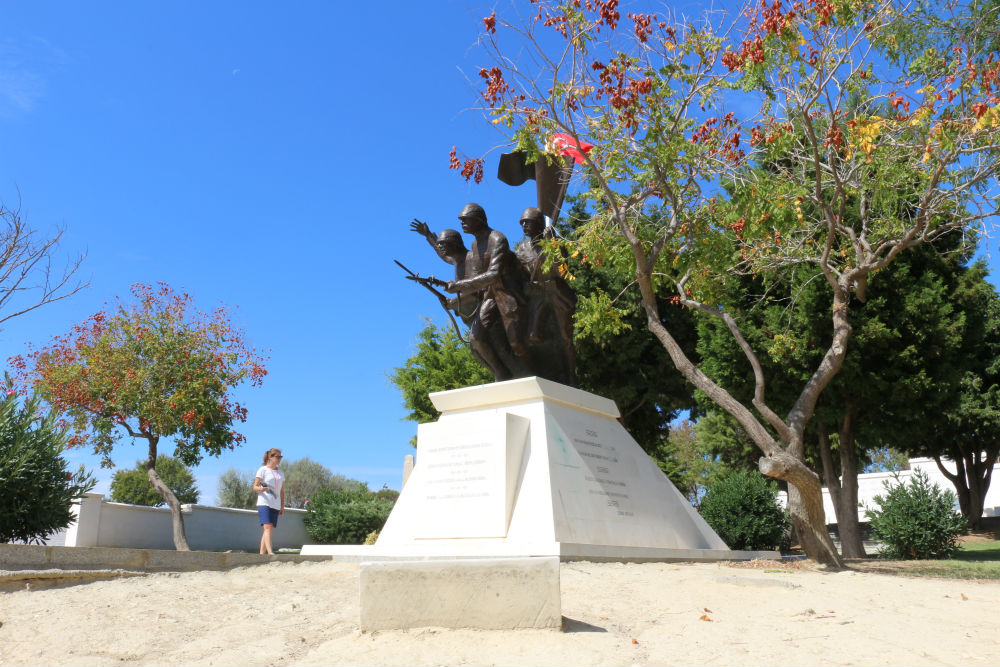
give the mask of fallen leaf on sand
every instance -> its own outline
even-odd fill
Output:
[[[704,607],[704,612],[709,613],[713,613],[712,610],[706,607],[705,609]]]
[[[964,601],[970,599],[963,593],[959,595],[961,595],[961,599]]]
[[[701,617],[700,615],[700,620],[705,621],[711,622],[713,620],[706,615],[704,613]]]
[[[632,644],[638,644],[638,643],[637,639],[633,638],[631,640]]]

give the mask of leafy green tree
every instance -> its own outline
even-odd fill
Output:
[[[279,467],[285,477],[283,485],[286,507],[301,508],[306,507],[311,497],[321,489],[336,490],[357,490],[366,486],[363,482],[332,472],[321,464],[306,457],[295,461],[283,460]],[[256,505],[257,495],[253,490],[253,472],[244,472],[231,467],[220,477],[217,491],[219,502],[222,506],[251,509]]]
[[[235,468],[229,468],[220,476],[217,486],[217,501],[220,506],[241,509],[253,509],[256,505],[257,495],[253,488],[253,481],[254,477],[252,472],[243,472]]]
[[[540,1],[521,24],[493,15],[486,17],[483,44],[493,55],[492,66],[482,68],[483,98],[496,127],[510,129],[510,144],[540,158],[554,133],[568,133],[594,146],[584,157],[592,186],[585,193],[595,214],[584,233],[582,251],[634,278],[648,329],[664,347],[678,371],[719,408],[735,418],[761,452],[760,472],[788,483],[792,521],[808,556],[835,567],[843,564],[826,531],[820,479],[805,459],[805,441],[820,395],[843,366],[851,334],[851,307],[864,300],[869,278],[890,265],[904,250],[956,230],[968,231],[997,211],[996,181],[1000,165],[1000,109],[995,101],[996,55],[973,43],[953,47],[974,7],[957,3],[941,14],[939,42],[928,36],[926,3],[814,3],[750,5],[745,14],[695,25],[639,12],[622,17],[615,1],[585,4]],[[779,280],[807,265],[833,293],[825,319],[831,335],[817,365],[802,380],[792,406],[782,410],[768,401],[768,379],[755,349],[717,297],[740,274]],[[670,321],[664,322],[660,286],[671,286],[677,303],[725,323],[754,372],[752,400],[743,402],[721,387],[677,341]],[[593,302],[578,314],[577,325],[608,318],[606,302]]]
[[[493,375],[475,359],[467,345],[463,344],[454,330],[449,328],[439,328],[429,319],[418,335],[415,354],[408,358],[402,367],[395,368],[388,377],[402,393],[405,407],[410,411],[406,418],[419,423],[435,422],[440,415],[429,399],[429,393],[449,390],[493,382]],[[416,446],[415,435],[410,444]]]
[[[808,429],[804,459],[821,469],[834,505],[845,557],[862,557],[864,553],[857,516],[857,476],[876,451],[892,446],[901,451],[926,440],[931,423],[944,419],[953,405],[958,383],[956,367],[969,352],[963,344],[966,322],[979,316],[968,312],[959,287],[971,269],[964,266],[954,244],[939,243],[912,251],[869,281],[865,302],[854,305],[849,321],[854,333],[841,370],[817,401],[816,414]],[[831,335],[822,315],[829,311],[831,295],[824,283],[803,272],[797,281],[782,291],[773,286],[766,297],[744,305],[743,295],[762,288],[750,278],[724,303],[752,345],[769,352],[759,359],[769,380],[769,399],[776,407],[787,409],[796,401],[799,386],[819,361]],[[699,346],[705,369],[735,396],[749,402],[752,377],[743,354],[726,329],[707,320],[700,329]],[[744,456],[746,443],[732,443],[731,456]],[[922,405],[922,419],[912,419],[913,405]],[[719,416],[731,429],[736,423]]]
[[[649,454],[671,481],[692,504],[698,506],[708,486],[727,470],[727,466],[715,456],[704,451],[695,425],[687,420],[670,427],[669,435]]]
[[[670,423],[681,413],[695,407],[689,383],[677,372],[663,372],[670,362],[667,352],[646,330],[646,318],[641,309],[640,296],[614,266],[608,266],[600,255],[592,256],[578,248],[579,230],[586,228],[591,219],[581,198],[570,197],[571,209],[560,227],[566,240],[558,243],[570,251],[567,263],[571,286],[583,311],[603,310],[608,316],[599,320],[583,317],[576,326],[574,339],[579,386],[583,389],[614,400],[621,413],[620,421],[646,452],[661,451],[670,438]],[[680,345],[690,354],[695,355],[696,324],[689,310],[669,302],[670,294],[663,289],[663,322],[671,322]]]
[[[145,464],[149,480],[171,509],[175,548],[188,551],[179,501],[155,470],[160,437],[173,438],[175,456],[187,465],[196,465],[205,453],[215,457],[241,444],[246,439],[233,427],[246,419],[247,410],[233,400],[229,391],[246,381],[258,386],[266,374],[261,355],[246,344],[244,334],[233,326],[224,307],[207,315],[192,310],[192,298],[186,294],[176,294],[164,283],[155,288],[137,283],[132,289],[136,302],[101,311],[25,359],[15,359],[15,364],[46,401],[69,418],[74,432],[68,443],[73,446],[88,444],[103,458],[102,465],[112,467],[111,450],[122,434],[145,440],[148,452]]]
[[[58,415],[55,411],[43,412],[37,395],[22,402],[8,376],[0,393],[0,543],[14,541],[33,542],[40,541],[53,532],[66,527],[73,521],[72,502],[94,487],[95,479],[81,466],[76,473],[69,472],[63,454],[68,437],[66,429],[58,424]]]
[[[757,470],[760,451],[738,422],[729,415],[721,411],[709,409],[696,423],[695,428],[700,449],[709,455],[719,459],[729,468],[750,471]]]
[[[314,494],[321,489],[339,490],[344,489],[358,489],[365,485],[362,482],[334,473],[321,464],[306,457],[293,461],[282,461],[280,468],[284,475],[283,488],[287,507],[303,508]]]
[[[110,488],[112,501],[116,502],[148,506],[161,506],[165,502],[162,496],[151,484],[144,462],[137,460],[135,468],[117,471],[112,479]],[[196,504],[200,498],[193,472],[178,459],[159,453],[154,469],[161,479],[171,490],[181,504]]]
[[[888,472],[897,472],[910,469],[908,455],[903,451],[898,450],[891,447],[880,447],[869,452],[869,462],[865,467],[863,473]]]
[[[386,500],[394,504],[398,499],[400,495],[400,492],[390,488],[386,485],[382,485],[384,486],[375,493],[376,497]]]
[[[995,289],[986,279],[986,266],[978,262],[964,273],[953,297],[964,315],[961,347],[950,355],[954,404],[950,409],[927,420],[928,431],[923,438],[913,440],[909,449],[915,453],[935,458],[939,469],[954,484],[962,512],[971,528],[978,529],[981,525],[984,503],[991,481],[993,469],[1000,455],[1000,298]],[[957,468],[953,473],[945,464],[943,458],[950,459]]]

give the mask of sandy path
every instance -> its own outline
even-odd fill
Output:
[[[1000,610],[1000,583],[908,578],[854,572],[832,573],[810,570],[789,572],[737,569],[717,564],[610,564],[570,563],[562,565],[562,600],[566,631],[488,631],[429,629],[365,634],[357,630],[357,565],[332,563],[277,564],[220,572],[161,574],[50,589],[0,593],[0,665],[56,665],[191,664],[207,665],[442,664],[655,664],[1000,665],[1000,638],[997,615]]]

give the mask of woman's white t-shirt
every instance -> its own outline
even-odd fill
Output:
[[[267,506],[277,510],[281,510],[281,492],[283,481],[283,477],[281,471],[277,469],[272,469],[267,466],[261,466],[255,474],[255,478],[260,478],[268,490],[262,493],[258,493],[257,506]]]

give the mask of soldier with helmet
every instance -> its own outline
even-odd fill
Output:
[[[525,301],[522,289],[523,279],[520,266],[510,248],[506,237],[500,232],[489,227],[484,209],[476,203],[468,203],[459,214],[463,232],[474,236],[466,264],[467,277],[450,282],[443,288],[448,292],[477,298],[478,306],[471,319],[469,336],[472,349],[476,355],[486,363],[498,381],[527,376],[529,372],[526,363],[527,354],[520,325],[520,317]]]
[[[520,223],[526,238],[517,245],[515,252],[527,275],[525,292],[527,300],[525,320],[527,325],[527,341],[532,349],[534,359],[532,365],[535,373],[564,384],[575,385],[575,354],[573,342],[573,319],[577,297],[559,271],[559,263],[555,262],[545,270],[546,257],[541,242],[546,235],[551,233],[551,228],[547,227],[542,213],[537,207],[527,207],[521,215]]]
[[[455,267],[455,280],[461,280],[467,277],[466,268],[468,252],[460,233],[453,229],[445,229],[436,237],[426,223],[414,218],[410,226],[411,230],[423,236],[442,260]],[[460,316],[466,325],[470,324],[478,303],[472,296],[462,299],[460,295],[444,303],[445,307],[452,310]]]

